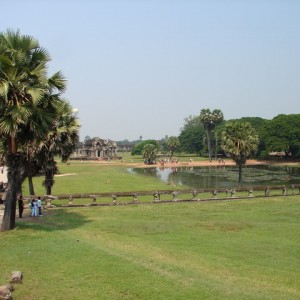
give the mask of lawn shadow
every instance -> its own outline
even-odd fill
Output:
[[[68,211],[64,209],[55,209],[51,210],[46,210],[43,212],[43,216],[37,217],[31,217],[28,212],[27,214],[25,213],[22,219],[16,218],[16,227],[22,229],[31,229],[41,231],[51,232],[53,231],[68,230],[76,228],[83,226],[91,221],[81,214],[73,211]]]

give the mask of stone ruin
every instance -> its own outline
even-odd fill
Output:
[[[118,158],[117,152],[118,148],[116,142],[113,141],[108,139],[102,139],[98,137],[95,137],[95,138],[87,140],[84,142],[79,142],[75,150],[75,151],[71,157],[71,159],[94,160],[107,160],[114,159]]]

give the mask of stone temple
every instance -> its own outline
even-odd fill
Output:
[[[96,138],[89,139],[84,142],[79,142],[71,158],[71,159],[94,160],[104,160],[117,159],[118,157],[117,152],[118,148],[116,142],[113,141],[108,139],[102,139],[98,137],[94,137]]]

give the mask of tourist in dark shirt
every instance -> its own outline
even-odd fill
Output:
[[[21,195],[20,194],[18,201],[19,214],[19,218],[22,218],[22,216],[24,208],[24,203]]]

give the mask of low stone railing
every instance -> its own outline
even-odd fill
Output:
[[[216,188],[210,189],[189,189],[173,190],[139,191],[126,192],[104,193],[71,194],[63,194],[54,196],[50,195],[43,196],[42,199],[46,208],[54,207],[53,201],[58,202],[61,200],[67,200],[68,203],[60,206],[99,206],[146,203],[152,202],[155,203],[172,202],[195,201],[223,200],[238,199],[275,196],[288,196],[300,194],[300,184],[296,184],[289,186],[284,185],[272,186],[237,187],[235,188],[220,189]],[[36,196],[23,196],[24,199],[28,201],[28,205],[32,198],[36,198]],[[81,202],[77,200],[82,199]]]

